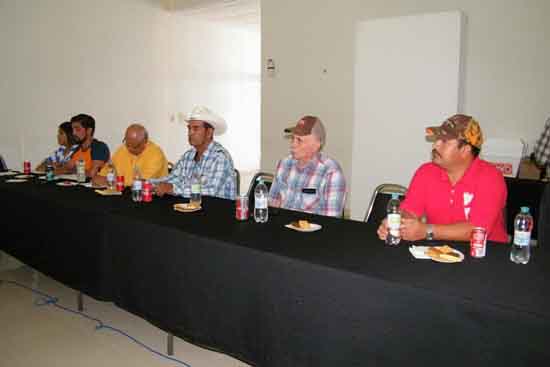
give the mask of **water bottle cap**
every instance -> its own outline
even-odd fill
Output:
[[[392,199],[399,199],[399,194],[397,193],[392,193],[391,195]]]
[[[529,213],[530,209],[529,207],[524,207],[526,206],[520,208],[521,212],[522,213],[526,214]]]

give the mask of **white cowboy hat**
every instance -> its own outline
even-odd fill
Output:
[[[189,114],[185,120],[186,122],[195,121],[202,121],[207,123],[211,125],[214,129],[214,135],[222,135],[227,129],[227,125],[224,119],[216,114],[212,111],[206,107],[202,106],[195,106]]]

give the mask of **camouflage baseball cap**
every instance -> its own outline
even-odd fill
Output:
[[[457,114],[445,120],[440,126],[426,127],[426,139],[433,142],[439,139],[455,139],[462,140],[475,147],[480,149],[483,143],[483,135],[478,122],[470,116],[459,114]]]

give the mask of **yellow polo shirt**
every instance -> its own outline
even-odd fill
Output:
[[[140,172],[142,178],[147,179],[165,177],[168,173],[168,162],[161,148],[153,142],[148,141],[144,150],[139,156],[134,155],[129,152],[125,145],[120,146],[111,159],[118,175],[124,175],[125,186],[131,186],[133,182],[134,167],[137,166]],[[107,166],[104,166],[99,174],[103,176],[107,176]]]

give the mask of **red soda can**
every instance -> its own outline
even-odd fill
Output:
[[[124,183],[124,176],[117,176],[116,179],[116,185],[115,187],[118,192],[123,192],[125,186]]]
[[[142,190],[142,201],[145,202],[150,202],[152,201],[153,191],[152,185],[150,181],[146,180],[147,181],[144,181]]]
[[[23,173],[27,175],[31,173],[31,165],[30,161],[26,160],[25,160],[23,164]]]
[[[485,257],[486,253],[486,248],[487,232],[485,228],[480,227],[476,227],[472,229],[470,241],[470,253],[471,257],[478,258]]]
[[[242,220],[240,221],[248,220],[249,216],[248,196],[244,195],[238,195],[236,199],[236,212],[235,216],[237,220]]]

